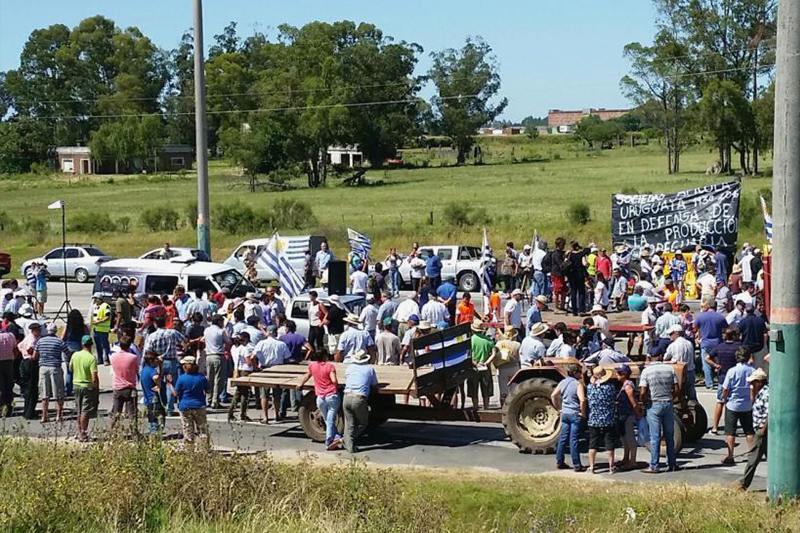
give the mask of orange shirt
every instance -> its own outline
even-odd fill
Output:
[[[471,323],[475,316],[475,308],[473,303],[462,300],[459,304],[457,308],[457,323]]]
[[[500,316],[501,300],[499,292],[492,292],[492,293],[489,299],[489,313],[493,320],[499,320]]]

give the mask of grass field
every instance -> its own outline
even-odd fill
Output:
[[[427,168],[368,171],[368,185],[356,188],[342,186],[341,181],[330,177],[326,188],[308,189],[299,180],[294,191],[248,193],[244,179],[222,161],[211,162],[211,188],[212,216],[215,206],[238,201],[266,210],[279,198],[296,198],[311,204],[317,223],[301,230],[286,230],[286,234],[318,232],[329,236],[338,255],[345,252],[345,227],[352,227],[372,237],[379,254],[393,244],[404,252],[413,240],[423,243],[455,242],[479,245],[482,224],[455,226],[446,223],[442,212],[449,201],[484,209],[491,220],[487,225],[491,243],[498,249],[508,240],[528,243],[535,228],[551,243],[556,235],[601,243],[610,243],[610,195],[619,192],[671,192],[729,178],[705,175],[705,169],[715,161],[713,150],[697,148],[683,155],[681,174],[668,176],[665,157],[657,145],[590,152],[567,138],[531,141],[521,136],[510,139],[486,139],[483,143],[485,166],[441,166],[450,163],[449,154],[426,149],[408,150],[404,155],[408,161],[426,161]],[[138,225],[139,215],[145,207],[170,206],[183,212],[196,198],[194,175],[106,176],[70,181],[63,176],[20,175],[0,177],[0,212],[18,222],[44,218],[50,223],[48,232],[17,229],[0,233],[0,247],[11,252],[15,265],[60,243],[60,222],[58,212],[45,209],[54,200],[65,199],[69,217],[79,211],[108,214],[114,219],[129,216],[133,223],[128,231],[99,234],[68,233],[68,242],[94,242],[116,257],[135,256],[168,240],[174,246],[195,244],[196,233],[186,222],[176,231],[154,233]],[[221,261],[245,238],[269,235],[229,234],[214,229],[212,236],[212,257]],[[764,240],[760,214],[751,211],[740,232],[740,239],[758,242]],[[565,214],[570,204],[583,201],[590,207],[592,220],[585,225],[573,225]],[[745,197],[752,203],[758,191],[772,184],[768,176],[744,180]],[[768,175],[771,161],[761,162]]]
[[[712,532],[788,532],[800,529],[800,520],[795,503],[773,508],[762,495],[734,492],[721,487],[694,488],[682,485],[662,485],[596,481],[570,474],[564,477],[511,475],[415,469],[376,469],[354,461],[325,466],[306,456],[293,463],[277,462],[267,456],[223,456],[212,451],[183,452],[157,441],[134,443],[102,440],[87,447],[0,437],[0,484],[4,489],[0,504],[0,532],[50,532],[73,533],[117,532],[210,533],[269,532],[436,533],[640,532],[653,533]]]

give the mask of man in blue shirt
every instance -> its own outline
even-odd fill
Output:
[[[428,279],[430,289],[435,292],[441,283],[441,277],[442,263],[438,255],[431,252],[431,255],[427,258],[426,265],[426,276]]]
[[[377,323],[383,323],[385,318],[392,318],[398,306],[396,302],[392,300],[391,295],[389,291],[385,291],[383,294],[383,299],[378,310],[378,315],[376,319]],[[398,322],[392,319],[392,322],[390,328],[393,334],[397,334]]]
[[[322,285],[327,287],[327,271],[329,262],[334,259],[334,257],[328,246],[328,242],[323,242],[321,245],[321,249],[316,254],[314,264],[316,272],[316,276],[320,279],[326,282]]]
[[[206,412],[206,393],[211,392],[211,385],[204,375],[199,372],[195,357],[186,355],[180,362],[184,372],[178,379],[172,394],[178,399],[178,407],[180,412],[185,444],[193,445],[196,435],[207,442],[208,436],[208,428]]]
[[[701,357],[703,369],[705,385],[707,389],[713,389],[713,370],[706,360],[706,356],[711,349],[722,341],[722,333],[729,326],[724,316],[715,310],[715,301],[712,299],[704,299],[702,305],[702,311],[695,319],[695,326],[698,331],[700,339]]]
[[[525,325],[527,331],[535,324],[544,322],[542,319],[541,312],[546,309],[547,303],[547,297],[544,295],[538,295],[533,300],[533,304],[529,309],[526,315],[526,323]]]
[[[376,372],[373,366],[369,364],[371,357],[365,350],[358,350],[351,358],[352,363],[346,369],[343,407],[345,423],[344,434],[344,445],[346,450],[351,453],[357,453],[358,449],[355,445],[355,441],[367,427],[369,416],[368,398],[373,388],[377,387],[378,383]]]
[[[750,384],[747,379],[754,371],[753,367],[749,365],[751,354],[747,348],[741,347],[736,353],[737,364],[727,372],[723,384],[723,401],[725,401],[725,431],[728,453],[726,458],[722,460],[722,464],[735,464],[734,456],[735,436],[737,425],[741,425],[749,448],[753,447],[754,435],[752,406],[750,390]]]
[[[727,283],[728,272],[727,257],[722,251],[721,247],[716,247],[714,256],[716,280],[719,282]]]
[[[438,287],[437,291],[438,299],[448,310],[450,314],[449,320],[449,324],[453,325],[454,323],[456,312],[457,289],[454,276],[449,274],[444,277],[444,282]]]

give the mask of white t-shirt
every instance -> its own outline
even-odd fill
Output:
[[[253,367],[247,360],[247,356],[250,355],[251,349],[249,345],[238,345],[231,347],[231,355],[236,369],[240,371],[253,371]]]
[[[702,275],[698,278],[697,283],[701,289],[701,297],[712,297],[715,295],[717,282],[715,276],[707,272]]]
[[[416,257],[410,260],[411,272],[411,278],[419,279],[423,277],[425,271],[426,263],[424,260],[418,257]]]
[[[748,253],[749,254],[744,255],[740,261],[739,264],[742,270],[742,282],[748,282],[748,283],[753,281],[751,265],[751,261],[754,256]]]
[[[308,311],[309,325],[311,326],[318,327],[322,325],[322,322],[319,317],[320,304],[318,300],[317,303],[310,305]]]
[[[417,302],[411,299],[407,299],[400,303],[395,311],[392,318],[398,322],[401,323],[407,322],[409,317],[412,315],[419,314],[419,306]]]
[[[523,251],[519,256],[518,261],[519,259],[519,268],[522,269],[529,268],[532,266],[533,258],[530,252],[526,253]]]
[[[512,298],[507,301],[504,310],[504,320],[506,315],[510,316],[509,317],[507,322],[516,328],[521,328],[521,307],[516,299]]]
[[[543,266],[542,265],[543,260],[546,256],[546,252],[542,249],[536,248],[532,253],[532,264],[534,270],[542,270]]]
[[[604,282],[598,281],[595,286],[594,293],[594,302],[604,307],[608,306],[609,302],[608,289]]]
[[[368,304],[362,311],[360,315],[359,320],[363,326],[365,330],[373,332],[377,330],[377,324],[378,308],[373,304]]]
[[[366,294],[367,290],[367,285],[368,275],[364,272],[359,270],[354,272],[350,275],[351,287],[351,292],[354,294]]]
[[[657,318],[655,311],[649,306],[642,312],[641,321],[641,325],[645,326],[650,325],[654,326],[656,322]],[[644,333],[646,339],[651,339],[653,330],[649,330]]]
[[[746,304],[745,305],[754,303],[753,302],[753,298],[752,294],[747,291],[744,291],[734,296],[734,303],[737,301],[742,301]]]
[[[592,317],[594,325],[607,337],[611,337],[610,328],[610,324],[609,320],[605,317],[601,315],[596,315]]]
[[[566,344],[562,344],[559,348],[556,357],[565,358],[572,357],[576,357],[576,350],[570,345]]]

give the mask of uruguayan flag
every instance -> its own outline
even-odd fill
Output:
[[[372,247],[370,238],[350,228],[347,228],[349,242],[352,251],[364,257],[368,257]]]
[[[492,287],[492,283],[489,274],[489,267],[492,259],[489,250],[489,245],[487,233],[485,228],[483,228],[483,243],[480,267],[481,283],[481,292],[487,297],[491,295]]]
[[[291,265],[286,255],[286,250],[288,246],[287,240],[281,238],[277,231],[271,239],[260,256],[258,257],[257,262],[272,270],[276,275],[282,289],[291,299],[300,294],[304,286],[303,281]]]
[[[768,243],[772,245],[773,233],[773,220],[771,215],[768,211],[765,199],[761,195],[760,198],[764,220],[766,236]]]

